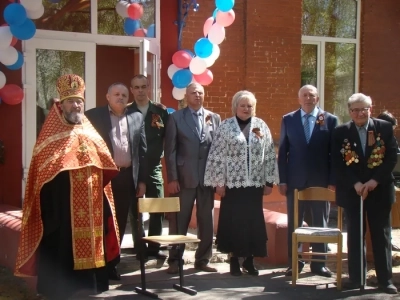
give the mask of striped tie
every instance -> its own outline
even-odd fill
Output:
[[[304,127],[304,131],[307,143],[309,143],[310,137],[310,128],[309,119],[311,115],[309,114],[305,114],[304,116],[305,120],[303,125]]]

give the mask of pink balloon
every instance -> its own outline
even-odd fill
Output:
[[[205,69],[207,70],[203,73],[198,75],[193,75],[193,77],[199,84],[204,85],[208,85],[212,83],[213,79],[213,74],[209,69]]]
[[[17,85],[13,84],[7,84],[1,89],[0,90],[0,96],[4,102],[5,103],[11,105],[16,105],[21,103],[23,99],[24,95],[24,93],[21,87]]]
[[[214,22],[214,18],[213,17],[209,17],[205,22],[203,28],[203,32],[205,37],[207,36],[210,29]]]
[[[222,43],[225,38],[225,28],[222,26],[216,23],[212,25],[208,34],[208,38],[211,43],[215,44],[219,45],[218,44]]]
[[[146,37],[147,33],[147,29],[145,29],[139,28],[141,29],[137,29],[134,33],[134,36],[139,37]]]
[[[219,10],[217,11],[216,18],[216,23],[224,27],[230,26],[234,21],[235,19],[235,14],[233,10],[232,9],[226,12],[223,12]]]
[[[172,58],[172,62],[179,68],[188,68],[191,60],[192,60],[192,57],[187,51],[183,50],[178,50],[180,51],[175,52]]]

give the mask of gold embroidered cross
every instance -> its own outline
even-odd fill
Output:
[[[82,181],[84,178],[84,176],[82,172],[80,172],[75,176],[78,181]]]
[[[101,212],[100,214],[100,209],[97,208],[95,212],[96,217],[100,217],[100,216]]]
[[[86,214],[87,213],[82,210],[84,209],[80,209],[78,213],[77,213],[80,218],[84,218]]]
[[[83,154],[86,154],[87,150],[87,146],[86,145],[82,143],[83,144],[80,144],[79,148],[79,152]]]

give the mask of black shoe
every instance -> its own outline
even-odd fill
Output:
[[[392,284],[388,284],[390,285],[378,285],[378,289],[383,291],[384,292],[388,294],[396,294],[398,293],[397,288]]]
[[[241,276],[242,274],[241,269],[240,271],[240,266],[239,262],[238,257],[230,257],[230,274],[233,276]]]
[[[251,256],[252,257],[247,257],[244,261],[242,265],[242,267],[243,271],[248,273],[250,275],[257,276],[259,275],[259,271],[254,267],[253,257]]]
[[[120,274],[118,272],[116,268],[117,267],[114,267],[108,270],[108,277],[110,280],[114,280],[118,281],[121,280]]]
[[[149,251],[147,252],[147,256],[151,256],[156,258],[157,259],[165,259],[163,260],[167,259],[168,256],[161,251],[155,251],[157,252]]]
[[[300,274],[304,267],[305,263],[302,261],[298,261],[298,273]],[[289,266],[285,272],[285,276],[292,276],[292,268],[290,265],[290,268]]]
[[[323,276],[324,277],[328,277],[328,278],[332,277],[332,272],[326,267],[322,267],[318,269],[316,268],[317,269],[312,268],[311,271],[313,273],[317,275]]]
[[[362,286],[361,285],[360,283],[357,283],[349,279],[350,280],[343,280],[342,283],[342,288],[346,290],[351,290],[358,289]]]

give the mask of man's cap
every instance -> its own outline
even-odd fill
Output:
[[[79,76],[74,74],[66,74],[58,78],[57,83],[57,89],[60,96],[60,102],[61,102],[66,99],[71,98],[79,98],[83,100],[84,101],[85,84],[83,79]]]

